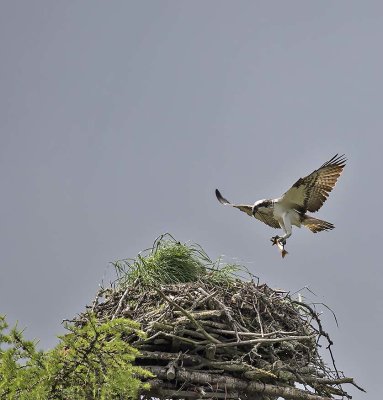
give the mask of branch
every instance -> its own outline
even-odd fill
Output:
[[[313,318],[314,318],[318,325],[320,335],[324,336],[327,339],[328,343],[327,349],[328,349],[330,354],[335,371],[338,378],[340,377],[335,362],[331,347],[333,345],[333,341],[330,338],[329,334],[323,330],[322,324],[318,315],[313,308],[308,305],[305,303],[293,300],[292,299],[292,303],[306,308],[310,313]],[[337,322],[336,318],[335,316],[336,324]],[[336,315],[333,312],[334,316]]]
[[[332,398],[320,396],[294,387],[279,386],[257,382],[247,381],[227,376],[217,375],[196,371],[190,372],[183,370],[177,370],[175,376],[176,382],[185,382],[203,385],[214,385],[215,390],[225,390],[229,393],[235,391],[251,394],[258,393],[271,396],[282,397],[287,400],[333,400]],[[167,379],[166,368],[155,366],[146,366],[145,368],[147,369],[157,376],[158,379],[166,381]],[[155,387],[156,383],[148,381],[152,384],[152,389]]]
[[[204,310],[200,311],[190,311],[190,315],[192,315],[194,319],[199,320],[208,320],[215,317],[217,318],[221,318],[224,313],[220,310]],[[183,316],[176,317],[178,318],[174,320],[175,325],[176,324],[183,324],[186,322],[190,322],[190,319],[187,315],[185,318],[185,314],[181,311],[173,311],[176,316],[183,314]]]
[[[352,378],[348,377],[338,378],[333,379],[310,375],[310,373],[318,374],[318,371],[311,371],[308,369],[303,368],[299,371],[299,374],[287,371],[273,371],[271,364],[265,362],[263,368],[256,368],[246,363],[236,363],[232,361],[214,361],[200,356],[183,353],[182,354],[156,351],[141,351],[136,360],[142,359],[174,361],[178,359],[183,363],[190,365],[194,365],[194,369],[205,367],[215,368],[231,372],[240,372],[245,373],[246,378],[251,379],[259,379],[259,377],[271,376],[275,378],[276,376],[284,381],[293,381],[316,386],[317,385],[339,385],[348,383],[353,385],[365,393],[365,390],[357,385]]]
[[[224,393],[226,392],[205,392],[203,393],[195,391],[175,390],[169,389],[165,389],[160,386],[162,382],[160,382],[159,387],[156,391],[155,395],[161,396],[161,398],[171,399],[175,398],[192,399],[205,399],[203,398],[209,399],[213,398],[222,399],[240,399],[240,393],[236,392]],[[152,389],[156,387],[151,385]]]
[[[136,360],[139,359],[165,360],[174,360],[179,357],[178,353],[163,352],[157,351],[151,352],[153,351],[143,351],[141,350],[139,355],[136,356]],[[184,353],[180,355],[180,360],[194,364],[200,364],[201,362],[201,357],[197,355],[192,355],[185,353]]]
[[[299,341],[310,340],[314,338],[314,336],[286,336],[288,337],[278,338],[262,338],[236,342],[221,343],[216,345],[217,348],[224,347],[230,347],[242,345],[248,345],[262,343],[277,343],[287,341]]]
[[[231,314],[228,310],[228,307],[223,303],[216,297],[214,297],[213,296],[212,301],[216,303],[216,304],[224,313],[228,321],[231,325],[235,332],[237,331],[236,322],[233,318]],[[208,291],[207,293],[201,286],[198,290],[202,293],[206,295],[208,295]],[[243,330],[247,330],[247,329],[241,326],[237,323]],[[237,339],[239,340],[239,338],[237,335]]]
[[[111,319],[114,320],[120,311],[122,307],[123,302],[129,291],[130,287],[128,286],[121,297],[118,304],[117,308],[114,313]]]
[[[196,327],[205,337],[205,338],[214,343],[217,344],[221,343],[220,341],[212,336],[208,333],[206,331],[200,323],[195,319],[191,313],[187,311],[176,303],[167,297],[160,289],[156,288],[154,289],[159,293],[161,297],[174,307],[176,308],[184,314]]]

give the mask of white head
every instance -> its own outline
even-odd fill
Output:
[[[264,199],[256,201],[252,207],[252,212],[254,216],[256,214],[258,210],[262,211],[262,207],[264,209],[268,209],[271,205],[272,207],[272,200]]]

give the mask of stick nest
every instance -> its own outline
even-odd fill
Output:
[[[123,317],[139,322],[146,335],[145,339],[131,335],[125,339],[141,352],[134,362],[150,371],[157,377],[151,381],[151,391],[142,395],[146,398],[228,398],[276,399],[280,397],[294,399],[322,400],[345,396],[351,398],[340,385],[347,383],[355,384],[351,378],[347,378],[336,369],[331,350],[332,343],[328,334],[324,331],[318,314],[313,306],[297,300],[284,291],[272,289],[250,274],[247,282],[237,277],[238,267],[227,265],[222,268],[219,262],[214,264],[198,246],[181,244],[168,236],[161,236],[145,255],[141,254],[136,260],[124,260],[115,264],[119,277],[111,288],[101,290],[91,308],[99,319],[106,320]],[[319,353],[320,343],[324,338],[333,366],[326,366]],[[185,267],[188,272],[188,281],[184,281]]]

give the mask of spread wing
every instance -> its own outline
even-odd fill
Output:
[[[319,168],[306,177],[298,179],[294,184],[281,198],[282,202],[301,212],[315,212],[320,209],[334,187],[346,164],[346,159],[344,155],[339,156],[337,154]]]
[[[225,205],[229,205],[240,210],[244,212],[248,215],[252,217],[253,216],[252,212],[252,206],[250,205],[239,205],[230,203],[229,201],[222,196],[218,189],[216,189],[215,193],[218,200],[221,204]],[[280,226],[278,222],[274,219],[272,215],[264,213],[262,213],[258,211],[254,216],[256,218],[262,222],[274,228],[280,228]]]

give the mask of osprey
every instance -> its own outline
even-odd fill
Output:
[[[284,231],[284,235],[280,237],[278,235],[270,239],[275,243],[277,240],[283,247],[286,243],[286,239],[292,235],[292,225],[299,227],[303,225],[315,233],[330,230],[335,227],[332,223],[315,218],[306,212],[315,212],[320,209],[334,187],[346,164],[346,159],[344,155],[339,156],[337,154],[319,168],[307,176],[299,179],[293,184],[291,188],[280,197],[275,199],[265,199],[257,201],[252,205],[232,204],[222,196],[218,189],[215,190],[216,196],[220,203],[234,207],[274,228],[280,228]]]

